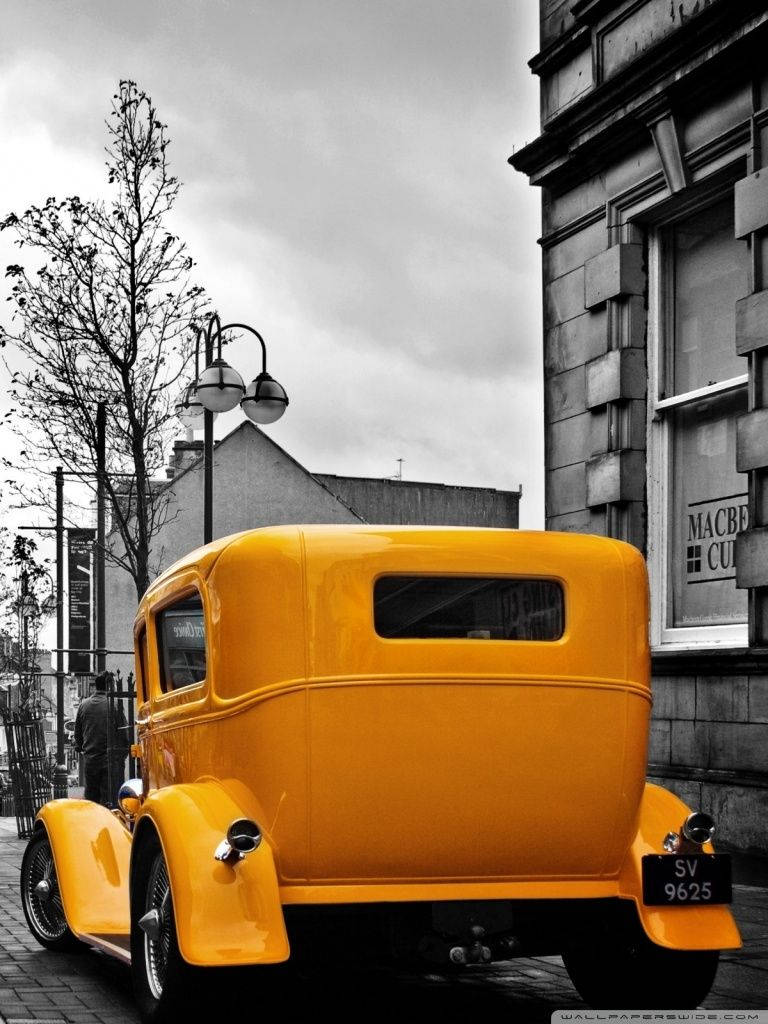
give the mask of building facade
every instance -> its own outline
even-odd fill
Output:
[[[521,489],[506,492],[490,489],[313,474],[247,419],[214,447],[214,499],[213,538],[263,526],[295,524],[364,523],[454,525],[517,528]],[[157,574],[202,543],[203,511],[202,441],[177,442],[164,486],[169,500],[164,524],[154,538],[150,565]],[[106,647],[113,652],[129,652],[132,647],[132,626],[138,603],[134,582],[125,570],[108,561],[106,572]],[[108,667],[120,670],[124,677],[132,668],[132,654],[111,654]],[[119,556],[121,542],[115,532],[108,539]]]
[[[726,843],[767,853],[764,823],[768,808],[768,63],[768,3],[746,0],[541,0],[541,51],[529,63],[541,84],[541,134],[509,160],[542,190],[547,528],[608,534],[636,544],[647,556],[651,588],[654,709],[648,774],[716,816]]]

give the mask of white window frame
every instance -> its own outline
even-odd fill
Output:
[[[671,518],[672,491],[670,450],[671,444],[671,412],[707,396],[735,391],[747,384],[749,376],[745,374],[670,398],[662,398],[664,383],[664,304],[662,297],[668,285],[662,278],[662,253],[661,234],[663,227],[655,226],[648,231],[648,285],[649,289],[647,346],[648,366],[647,469],[648,535],[648,563],[651,597],[651,648],[658,651],[743,647],[748,645],[748,622],[694,627],[671,627],[666,625],[670,598],[668,560],[670,539],[668,525]]]

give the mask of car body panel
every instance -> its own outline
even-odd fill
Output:
[[[288,958],[290,951],[281,907],[271,846],[266,836],[257,849],[233,865],[214,859],[214,853],[232,820],[253,814],[254,808],[235,799],[232,792],[217,781],[210,780],[164,788],[149,795],[143,805],[136,827],[137,843],[146,827],[154,828],[159,838],[168,869],[180,952],[187,962],[198,965],[219,966],[279,962]],[[242,797],[243,791],[235,785],[234,790]]]
[[[678,829],[689,810],[675,796],[644,781],[651,707],[647,576],[641,554],[621,541],[582,535],[454,528],[278,527],[242,533],[191,553],[153,583],[139,606],[135,636],[147,638],[143,658],[137,658],[139,744],[145,797],[134,830],[139,845],[154,829],[168,865],[181,953],[192,964],[214,965],[280,962],[290,956],[282,905],[481,900],[631,900],[650,940],[673,949],[735,948],[740,939],[727,907],[647,907],[642,904],[641,861],[644,853],[662,854],[664,835]],[[566,613],[562,637],[550,640],[454,638],[385,638],[375,632],[374,581],[388,575],[532,578],[560,583]],[[58,867],[67,875],[65,911],[78,935],[84,912],[77,905],[99,887],[125,888],[127,831],[107,811],[67,801],[41,816],[50,817]],[[158,623],[164,608],[199,593],[206,639],[204,679],[167,693],[162,692]],[[256,820],[264,838],[259,848],[234,865],[214,861],[214,851],[234,818]],[[104,878],[106,853],[81,857],[82,884],[69,882],[80,855],[105,829],[110,844],[121,844],[117,887]],[[117,911],[101,914],[100,935],[120,931]],[[125,907],[128,891],[109,891],[105,906]],[[63,837],[68,802],[78,823],[71,837]]]
[[[131,846],[131,835],[122,822],[108,809],[90,800],[59,799],[46,803],[36,818],[46,830],[52,848],[63,906],[71,930],[79,937],[102,934],[128,934],[130,930],[128,887]]]
[[[663,853],[663,840],[666,834],[680,826],[670,826],[670,821],[681,824],[690,813],[690,808],[674,794],[654,784],[647,784],[643,795],[639,827],[620,875],[620,895],[635,902],[641,923],[648,937],[658,945],[669,948],[690,950],[739,948],[742,942],[729,907],[724,905],[698,906],[645,906],[642,901],[642,857],[647,854]],[[704,844],[702,852],[713,852],[712,844]]]

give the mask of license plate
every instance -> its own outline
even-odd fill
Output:
[[[731,860],[728,854],[703,854],[683,854],[647,855],[642,858],[643,902],[647,905],[695,905],[731,903]]]

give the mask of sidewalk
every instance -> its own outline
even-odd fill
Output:
[[[548,1024],[552,1010],[582,1006],[558,957],[522,959],[487,968],[470,969],[458,976],[436,973],[419,974],[385,971],[363,975],[343,968],[321,975],[292,977],[289,984],[266,993],[258,985],[246,996],[255,1020],[260,1010],[279,1005],[281,1022],[315,1021],[326,1016],[342,1021],[438,1019],[442,1021],[481,1019],[519,1024]],[[94,950],[74,955],[55,954],[40,947],[31,936],[24,919],[19,896],[19,872],[24,843],[16,838],[15,819],[0,817],[0,1022],[57,1021],[67,1024],[139,1024],[132,997],[129,968]],[[768,879],[762,876],[761,865],[736,865],[736,884],[734,910],[744,941],[744,949],[723,954],[715,985],[704,1006],[715,1009],[768,1009]],[[268,993],[274,1000],[263,1000]]]

